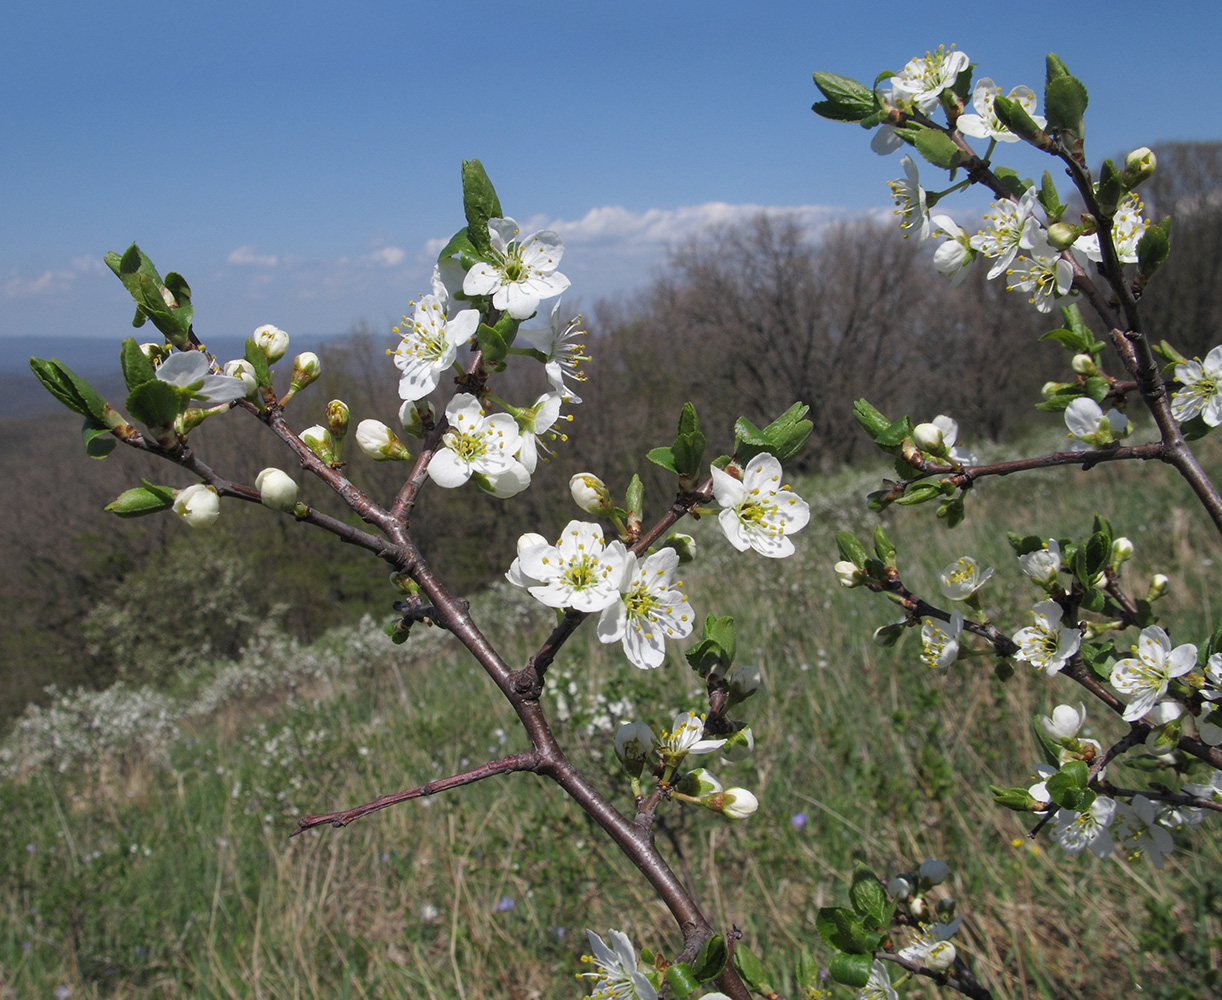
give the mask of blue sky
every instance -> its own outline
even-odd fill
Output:
[[[1005,89],[1024,82],[1041,92],[1044,53],[1056,50],[1091,90],[1087,137],[1092,162],[1157,140],[1222,138],[1205,83],[1217,70],[1222,14],[1214,3],[845,4],[744,2],[494,3],[454,0],[443,3],[214,0],[206,4],[39,2],[12,7],[0,45],[0,77],[7,100],[0,112],[0,336],[86,335],[117,339],[130,333],[126,295],[99,259],[137,240],[163,270],[179,270],[192,285],[200,335],[243,336],[265,321],[302,334],[341,333],[359,320],[386,329],[427,286],[432,251],[463,223],[458,174],[463,157],[483,160],[507,210],[528,230],[547,224],[565,237],[571,300],[584,305],[644,286],[672,246],[711,222],[737,220],[765,207],[800,208],[812,228],[828,218],[889,207],[886,179],[902,174],[898,157],[875,157],[862,130],[815,118],[812,70],[832,70],[866,81],[943,42],[954,43]],[[1014,164],[1029,173],[1045,166],[1024,150]]]

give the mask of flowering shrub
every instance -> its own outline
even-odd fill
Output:
[[[775,976],[732,928],[718,931],[655,842],[655,830],[673,809],[697,808],[702,821],[749,822],[761,804],[755,790],[723,784],[715,769],[757,751],[746,708],[762,682],[759,667],[739,660],[733,616],[687,593],[676,573],[697,554],[692,537],[672,530],[685,516],[714,518],[726,551],[756,566],[794,555],[812,508],[785,483],[784,468],[800,453],[813,429],[800,400],[761,429],[744,417],[719,433],[727,452],[714,457],[693,405],[681,407],[674,438],[643,456],[673,475],[674,494],[649,513],[640,476],[611,488],[593,471],[572,477],[573,499],[592,520],[572,520],[555,536],[527,525],[505,580],[540,605],[551,627],[524,662],[511,665],[489,639],[488,618],[445,585],[420,552],[411,523],[416,504],[470,484],[504,502],[528,489],[557,421],[571,418],[585,355],[579,325],[561,312],[563,242],[549,230],[522,237],[477,160],[462,168],[465,220],[439,254],[429,291],[403,322],[386,377],[398,379],[400,432],[373,416],[357,421],[356,445],[372,461],[405,463],[402,483],[392,497],[374,499],[360,487],[362,465],[340,460],[352,416],[342,399],[321,406],[322,421],[299,430],[302,394],[321,372],[316,355],[297,355],[286,394],[277,395],[272,366],[288,353],[289,335],[270,324],[253,332],[242,358],[218,362],[196,332],[189,286],[179,274],[162,275],[137,245],[105,259],[165,341],[121,344],[126,416],[59,361],[30,360],[44,387],[85,420],[85,448],[101,458],[120,443],[174,463],[200,480],[183,491],[144,481],[107,508],[124,518],[173,511],[191,528],[205,529],[238,500],[335,535],[385,562],[398,596],[383,641],[419,646],[424,623],[458,641],[501,692],[520,722],[528,749],[498,757],[502,731],[486,761],[349,809],[300,817],[297,831],[348,824],[375,811],[513,772],[532,772],[558,785],[632,862],[674,918],[684,943],[671,955],[637,947],[621,930],[589,935],[596,997],[776,997]],[[993,475],[1156,458],[1182,476],[1222,533],[1222,499],[1187,443],[1218,424],[1215,352],[1192,361],[1142,331],[1139,297],[1170,252],[1168,224],[1147,222],[1135,191],[1155,167],[1146,148],[1092,175],[1084,155],[1085,86],[1050,54],[1041,114],[1033,89],[978,82],[967,54],[941,47],[868,87],[846,77],[816,72],[821,116],[877,129],[872,146],[881,155],[906,146],[952,179],[946,190],[928,191],[910,154],[892,188],[903,234],[922,242],[945,235],[930,268],[957,283],[980,256],[1041,314],[1060,306],[1064,325],[1047,335],[1071,353],[1066,381],[1048,382],[1037,408],[1063,414],[1070,441],[1063,452],[985,464],[961,443],[953,416],[891,419],[861,399],[854,415],[897,472],[867,499],[872,511],[929,504],[950,528],[963,521],[974,484]],[[884,646],[918,628],[923,666],[948,673],[972,657],[989,656],[1000,679],[1027,668],[1048,683],[1074,683],[1130,727],[1111,747],[1082,736],[1086,704],[1060,706],[1036,725],[1048,759],[1016,786],[993,788],[998,804],[1029,816],[1067,852],[1147,858],[1158,867],[1175,845],[1170,833],[1221,809],[1222,631],[1176,646],[1153,610],[1167,583],[1157,578],[1140,598],[1120,573],[1134,546],[1100,513],[1082,538],[1010,537],[1020,572],[1039,593],[1022,627],[990,616],[988,584],[999,575],[965,554],[947,566],[930,601],[904,585],[894,545],[879,526],[868,549],[851,531],[840,532],[837,580],[887,596],[903,614],[875,635]],[[833,952],[826,971],[865,997],[896,997],[895,972],[925,976],[972,997],[989,997],[955,940],[963,921],[950,895],[929,893],[951,875],[946,862],[928,858],[912,871],[879,875],[860,865],[849,876],[848,905],[820,908],[817,931]],[[647,672],[683,655],[694,685],[678,705],[582,691],[557,661],[577,627],[594,615],[597,640],[622,649],[626,664]],[[197,695],[189,711],[210,711],[238,692],[255,695],[270,683],[267,662],[288,662],[293,683],[334,681],[340,663],[378,658],[367,628],[348,638],[345,654],[310,654],[268,635]],[[290,448],[303,475],[265,468],[254,485],[229,480],[195,452],[189,435],[203,421],[220,417],[258,421]],[[625,813],[571,763],[544,706],[549,694],[556,710],[612,749],[623,773]],[[1056,159],[1087,211],[1074,222],[1049,172],[1038,187],[990,161],[998,145],[1022,141]],[[330,728],[261,733],[265,768],[342,745]],[[995,200],[986,227],[973,236],[935,205],[973,184],[983,184]],[[1112,783],[1109,762],[1138,748],[1160,756],[1170,777],[1137,790]],[[508,365],[541,364],[534,403],[502,401],[493,391]],[[288,786],[261,772],[246,791],[290,805],[309,792],[298,774]],[[1129,405],[1149,411],[1159,440],[1126,446]],[[341,521],[311,505],[314,491],[332,490],[355,516]],[[821,989],[820,967],[804,951],[794,975],[801,990]],[[511,619],[525,628],[537,619],[508,600]],[[1097,340],[1077,303],[1093,312],[1107,339]],[[1116,644],[1127,629],[1140,632],[1129,657]],[[521,326],[549,307],[548,327]],[[168,706],[156,718],[172,739]],[[967,139],[989,143],[981,157]]]

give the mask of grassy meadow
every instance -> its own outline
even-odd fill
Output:
[[[60,701],[15,728],[0,759],[0,997],[386,998],[554,1000],[580,996],[584,929],[624,928],[639,945],[673,953],[681,940],[663,907],[590,821],[549,783],[517,774],[392,808],[340,831],[326,828],[289,840],[296,815],[353,805],[525,747],[495,689],[448,635],[418,626],[406,646],[392,646],[372,619],[303,647],[266,628],[236,661],[192,664],[167,692],[121,690],[86,702]],[[733,552],[708,517],[691,527],[701,549],[685,580],[696,613],[735,614],[740,661],[760,664],[765,686],[738,711],[756,731],[757,754],[738,765],[711,764],[722,781],[755,790],[761,811],[740,824],[691,810],[667,809],[657,839],[719,928],[740,927],[746,944],[778,970],[803,948],[830,959],[814,928],[819,906],[845,903],[849,873],[858,859],[885,875],[942,856],[963,917],[958,949],[998,998],[1203,997],[1216,990],[1222,915],[1222,852],[1211,822],[1182,834],[1161,873],[1145,863],[1067,856],[1048,839],[1025,840],[1031,820],[994,807],[987,784],[1022,785],[1039,757],[1030,719],[1077,693],[1020,665],[1006,684],[994,678],[992,657],[964,657],[943,675],[922,668],[911,632],[895,650],[876,647],[870,633],[896,616],[884,598],[835,585],[836,529],[871,530],[875,521],[860,500],[878,478],[858,472],[796,485],[814,509],[795,558],[779,563]],[[1100,509],[1137,547],[1125,578],[1138,596],[1155,570],[1171,576],[1171,596],[1158,609],[1176,641],[1203,641],[1221,610],[1211,606],[1219,546],[1186,489],[1161,468],[1101,467],[1087,474],[1069,468],[981,486],[956,530],[933,529],[932,509],[892,510],[884,517],[907,586],[936,600],[936,571],[963,554],[998,568],[983,604],[1012,633],[1038,595],[1019,572],[1002,530],[1080,535]],[[702,685],[675,653],[661,671],[639,673],[585,626],[551,668],[548,698],[562,743],[623,810],[632,806],[609,743],[617,724],[639,716],[659,729],[681,708],[698,707]],[[511,662],[521,662],[547,633],[552,614],[525,595],[497,586],[472,598],[477,620]],[[1123,726],[1088,704],[1089,720],[1105,745]],[[1139,784],[1148,776],[1113,764],[1113,780]],[[908,995],[937,995],[935,988],[916,983]],[[775,986],[796,998],[784,972]]]

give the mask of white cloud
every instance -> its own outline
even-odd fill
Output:
[[[243,245],[230,252],[227,258],[229,264],[250,266],[275,267],[279,262],[279,258],[274,255],[265,255],[257,254],[253,245]]]
[[[403,263],[407,256],[406,250],[395,246],[385,246],[365,256],[365,261],[384,267],[395,267]]]

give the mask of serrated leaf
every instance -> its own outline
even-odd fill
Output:
[[[272,383],[271,371],[266,356],[256,343],[253,338],[248,338],[245,342],[244,354],[245,360],[253,367],[257,384],[261,387],[269,387]]]
[[[503,361],[508,355],[508,345],[500,331],[495,328],[484,323],[480,323],[476,332],[476,337],[484,357],[489,365],[496,365]]]
[[[1046,332],[1040,337],[1040,341],[1052,340],[1076,353],[1086,353],[1092,338],[1088,334],[1085,338],[1077,331],[1062,328]]]
[[[874,927],[888,927],[894,905],[876,876],[865,866],[859,863],[854,870],[849,891],[850,904],[859,915],[869,918]]]
[[[1084,610],[1096,613],[1102,613],[1106,603],[1106,596],[1103,591],[1097,588],[1089,588],[1083,595],[1080,607]]]
[[[32,371],[47,390],[68,408],[81,415],[92,419],[99,424],[105,424],[107,405],[102,396],[86,381],[57,359],[46,360],[31,357],[29,362]]]
[[[854,417],[862,428],[873,438],[887,429],[892,423],[866,399],[862,398],[855,401],[853,405]]]
[[[865,548],[852,532],[842,530],[837,532],[836,538],[838,550],[842,560],[849,561],[860,569],[864,568],[866,561],[869,557]]]
[[[670,995],[681,1000],[694,992],[698,987],[698,981],[690,965],[685,962],[677,962],[667,967],[665,974],[665,982],[670,986]]]
[[[123,376],[129,392],[145,382],[150,381],[156,378],[156,373],[152,364],[140,349],[138,342],[133,338],[124,338],[121,347],[121,354],[120,359]]]
[[[960,148],[943,132],[932,129],[923,129],[914,136],[914,144],[923,157],[935,166],[949,170],[954,169],[970,159],[970,155]]]
[[[1069,131],[1080,136],[1083,131],[1083,117],[1088,104],[1088,93],[1084,85],[1070,74],[1057,75],[1046,83],[1044,109],[1046,119],[1051,127],[1058,130]]]
[[[733,958],[735,969],[751,989],[757,990],[765,984],[767,977],[767,972],[762,962],[749,948],[739,942],[734,949]]]
[[[843,907],[821,907],[817,915],[816,929],[824,941],[839,951],[853,953],[860,953],[866,951],[866,932],[861,922],[850,909]]]
[[[672,450],[669,446],[661,446],[650,450],[646,456],[648,460],[674,473],[678,474],[674,456]]]
[[[1170,250],[1170,226],[1171,220],[1168,216],[1161,224],[1147,227],[1137,246],[1137,255],[1140,274],[1150,276],[1168,259]]]
[[[900,447],[905,439],[911,436],[914,426],[910,418],[906,416],[893,422],[882,432],[875,437],[875,443],[882,448]]]
[[[489,218],[502,218],[503,214],[497,194],[479,159],[463,160],[461,170],[463,190],[464,213],[467,220],[467,237],[479,254],[487,254],[491,249],[491,238],[488,229]]]
[[[825,119],[850,123],[863,122],[874,114],[873,104],[862,104],[849,102],[831,101],[817,101],[811,107],[812,111]]]
[[[849,954],[839,953],[834,955],[829,964],[829,972],[837,982],[855,989],[861,989],[868,984],[873,962],[872,956],[867,954]]]
[[[864,103],[872,106],[874,98],[872,90],[854,79],[831,73],[816,71],[813,75],[813,80],[820,91],[828,100],[846,103]]]
[[[129,395],[126,402],[126,408],[130,414],[150,428],[163,428],[171,425],[182,410],[184,399],[178,389],[165,381],[155,380],[138,385]]]

